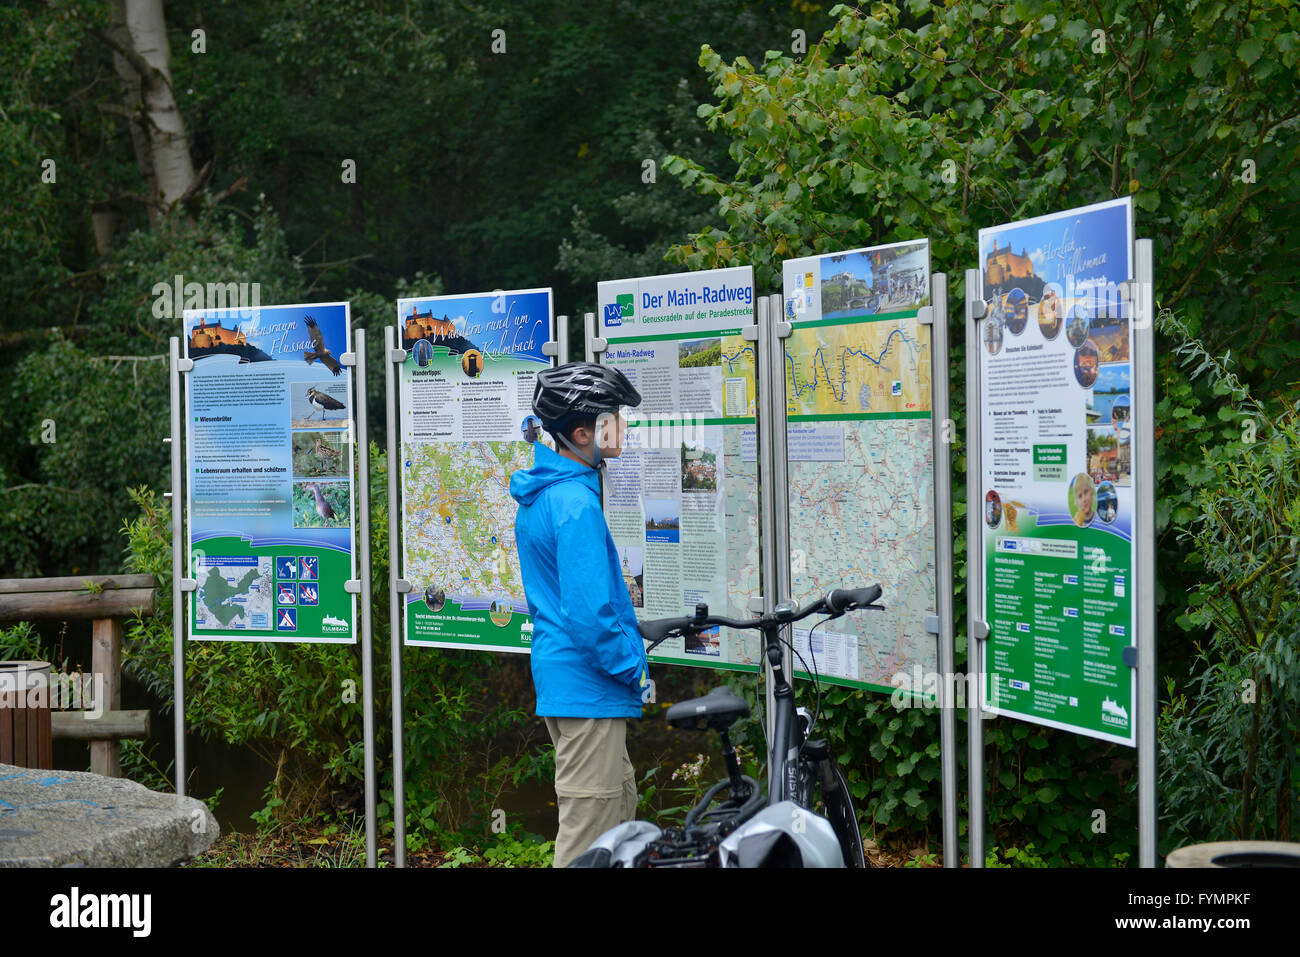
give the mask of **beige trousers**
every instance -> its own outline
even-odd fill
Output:
[[[635,818],[637,802],[635,774],[626,750],[626,718],[564,718],[544,717],[545,722],[556,751],[555,787],[559,814],[559,828],[556,840],[554,866],[564,868],[605,832],[621,823]]]

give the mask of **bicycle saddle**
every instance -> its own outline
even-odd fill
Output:
[[[728,687],[724,686],[714,689],[706,696],[679,702],[668,709],[666,717],[669,724],[675,728],[690,730],[726,730],[738,720],[749,716],[750,710],[748,704]]]

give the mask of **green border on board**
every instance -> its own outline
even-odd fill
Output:
[[[701,418],[679,417],[659,419],[627,419],[625,423],[628,428],[669,426],[678,425],[718,425],[741,424],[755,424],[755,416],[738,417],[715,417]]]
[[[933,419],[933,413],[925,410],[915,412],[859,413],[815,414],[790,414],[786,417],[788,422],[803,421],[855,421],[879,419]]]
[[[712,670],[722,670],[757,674],[760,666],[714,661],[702,661],[697,658],[693,659],[662,657],[652,653],[649,660],[650,665],[670,664],[704,668]]]
[[[824,685],[829,684],[861,691],[877,692],[891,695],[898,689],[894,686],[863,682],[819,673],[817,677],[818,682]],[[795,667],[793,677],[812,680],[812,675]],[[911,705],[913,707],[925,707],[920,703]],[[907,694],[912,695],[910,689]],[[921,696],[922,700],[927,696]]]
[[[917,311],[906,310],[880,314],[868,314],[830,319],[812,320],[804,322],[794,320],[791,327],[798,329],[837,325],[849,325],[885,321],[894,321],[905,318],[912,318],[918,315]]]
[[[690,339],[703,339],[726,336],[736,336],[742,333],[742,327],[737,327],[733,329],[725,329],[705,332],[679,333],[654,334],[625,337],[606,337],[606,343],[628,343]]]

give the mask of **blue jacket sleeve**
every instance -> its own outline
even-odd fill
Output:
[[[612,579],[607,551],[608,531],[603,514],[594,502],[569,502],[557,512],[555,527],[557,544],[556,553],[562,618],[567,624],[574,644],[593,667],[638,689],[644,676],[645,658],[638,631],[629,634],[620,614],[617,589],[625,589],[622,579]]]

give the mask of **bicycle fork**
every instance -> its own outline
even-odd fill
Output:
[[[826,739],[805,740],[800,748],[800,755],[812,768],[820,787],[826,815],[839,841],[846,866],[851,867],[866,867],[862,854],[861,841],[851,795],[847,790],[847,782],[839,772],[836,760]]]
[[[771,772],[772,776],[769,782],[769,804],[774,805],[786,799],[798,800],[798,760],[800,741],[795,732],[794,691],[784,672],[781,650],[777,642],[771,641],[767,649],[768,660],[772,668],[775,717],[773,732]]]

